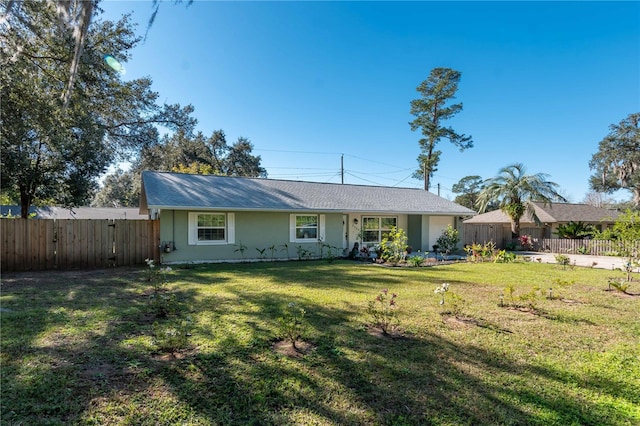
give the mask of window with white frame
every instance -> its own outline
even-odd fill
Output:
[[[384,234],[389,232],[393,227],[397,227],[397,217],[375,216],[366,216],[362,218],[362,231],[363,229],[362,238],[363,238],[362,243],[367,245],[379,243],[383,240]]]
[[[309,242],[321,240],[324,240],[325,215],[311,214],[290,214],[290,242]]]
[[[203,245],[230,244],[234,243],[234,213],[227,213],[189,212],[189,232],[188,241],[189,245]]]

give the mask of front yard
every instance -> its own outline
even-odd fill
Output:
[[[166,290],[154,293],[143,269],[119,269],[84,272],[9,274],[2,277],[1,310],[1,424],[129,424],[152,425],[166,424],[435,425],[640,425],[640,297],[608,290],[607,278],[624,276],[623,272],[537,263],[462,263],[424,268],[390,268],[354,262],[293,261],[273,263],[202,265],[170,271]],[[292,302],[305,309],[304,353],[275,351],[284,308]],[[372,327],[367,305],[384,289],[397,294],[398,330],[387,337]],[[150,301],[159,295],[171,306],[165,319]],[[434,290],[445,282],[450,285],[443,306]],[[628,291],[640,294],[638,277]]]

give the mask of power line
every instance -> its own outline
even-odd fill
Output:
[[[377,186],[381,186],[379,183],[366,179],[359,177],[347,171],[345,171],[345,174],[347,174],[357,179],[373,184]]]
[[[361,157],[353,155],[345,154],[346,156],[373,163],[384,165],[389,167],[393,167],[399,169],[398,171],[401,171],[406,170],[398,166],[385,163],[373,160],[362,158],[364,157]]]
[[[296,150],[272,149],[254,149],[254,151],[275,152],[300,154],[311,155],[339,155],[398,169],[394,171],[376,172],[364,172],[344,169],[344,173],[362,181],[377,185],[381,184],[357,175],[361,175],[370,176],[389,181],[395,182],[392,186],[397,186],[413,176],[413,173],[399,180],[386,178],[380,175],[388,175],[403,172],[414,169],[414,167],[404,168],[399,166],[365,158],[360,156],[335,152],[306,151]],[[296,173],[286,174],[288,173],[270,174],[271,178],[286,177],[308,178],[315,177],[319,178],[329,176],[329,180],[336,176],[341,175],[341,171],[334,173],[336,169],[332,168],[294,167],[264,167],[268,170],[315,170],[333,172],[333,174],[325,173]],[[455,180],[457,179],[435,174],[432,176],[442,179]],[[441,185],[441,189],[452,192],[450,188],[446,188]]]
[[[294,170],[329,170],[333,171],[335,169],[333,168],[323,168],[303,167],[274,167],[262,166],[269,169],[275,169]]]
[[[292,150],[265,149],[264,149],[254,149],[253,151],[257,152],[261,151],[268,152],[295,153],[300,154],[327,155],[342,155],[353,158],[374,163],[396,168],[403,172],[404,169],[396,165],[392,165],[374,160],[364,158],[359,156],[348,154],[333,152],[306,151]]]
[[[341,155],[341,153],[327,152],[302,151],[290,150],[265,149],[253,149],[253,151],[260,152],[258,151],[269,152],[273,152],[292,153],[307,154],[328,155]]]
[[[394,187],[400,184],[409,178],[413,176],[413,173],[410,174],[403,179],[397,182],[397,183],[393,185]]]
[[[274,174],[276,175],[269,174],[270,179],[271,178],[284,177],[290,176],[288,177],[321,177],[330,176],[336,173],[311,173],[307,174],[303,173],[291,173],[289,174]]]

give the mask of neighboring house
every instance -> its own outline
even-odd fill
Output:
[[[534,238],[559,238],[556,234],[558,226],[573,222],[582,222],[586,224],[595,226],[600,231],[612,226],[619,215],[618,211],[582,204],[560,203],[545,204],[535,202],[533,207],[541,223],[537,224],[527,212],[520,220],[520,235],[529,235]],[[482,243],[492,240],[499,244],[504,244],[504,241],[511,241],[511,220],[502,210],[497,210],[477,215],[464,221],[464,244]]]
[[[115,219],[138,220],[148,220],[148,215],[143,215],[139,213],[139,208],[120,208],[98,207],[37,207],[31,206],[29,211],[33,218],[42,219]],[[2,216],[13,215],[20,215],[21,210],[20,206],[0,206],[0,212]]]
[[[267,258],[296,258],[302,253],[317,257],[322,249],[325,256],[330,246],[334,256],[348,253],[357,241],[360,246],[372,246],[380,242],[384,233],[394,226],[403,229],[413,250],[429,251],[447,226],[461,227],[462,220],[475,212],[427,191],[416,189],[322,183],[208,175],[199,175],[146,171],[142,173],[140,213],[160,220],[160,235],[163,251],[163,262],[214,261]]]

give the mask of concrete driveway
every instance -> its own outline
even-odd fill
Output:
[[[609,256],[598,256],[574,254],[567,254],[572,265],[612,270],[624,268],[627,262],[625,258]],[[539,258],[541,263],[557,263],[555,257],[557,253],[531,252],[514,252],[518,255],[526,256],[530,257],[532,261],[538,261]],[[634,272],[640,272],[640,268],[634,268]]]

